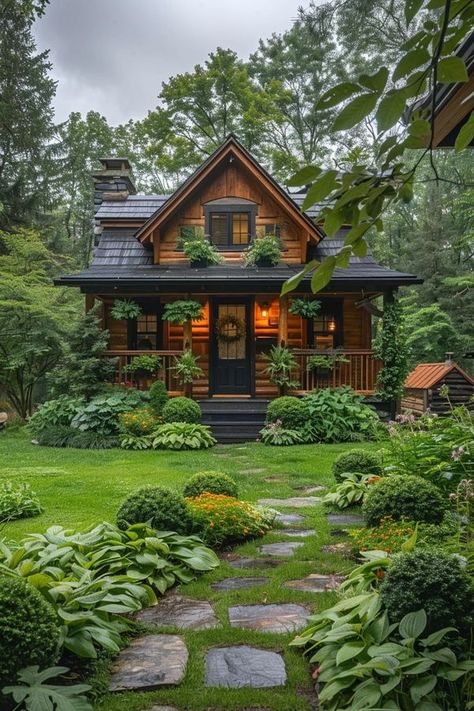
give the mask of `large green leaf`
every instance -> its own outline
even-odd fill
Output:
[[[323,94],[317,103],[316,108],[319,110],[324,110],[332,107],[347,99],[355,93],[357,93],[361,90],[359,85],[352,82],[343,82],[333,87]]]
[[[321,168],[314,166],[306,166],[301,169],[295,174],[287,181],[287,185],[291,187],[305,185],[315,180],[321,172]]]
[[[437,77],[438,81],[442,83],[464,82],[468,80],[468,75],[465,63],[461,57],[455,56],[448,57],[444,57],[438,62]]]
[[[387,67],[383,66],[378,71],[371,75],[365,74],[361,75],[358,80],[361,85],[380,94],[384,89],[386,85],[388,77],[389,71]]]
[[[435,675],[429,675],[419,679],[416,679],[410,687],[410,695],[414,703],[417,704],[421,700],[423,696],[427,696],[435,687],[437,683],[437,679]]]
[[[302,207],[303,211],[325,198],[338,186],[337,179],[338,172],[335,170],[328,170],[310,187],[304,199]]]
[[[405,0],[405,6],[404,10],[405,14],[405,18],[407,26],[411,23],[415,16],[418,12],[423,4],[423,0]]]
[[[341,665],[348,660],[353,658],[357,656],[364,650],[366,646],[363,641],[351,641],[344,644],[338,651],[336,657],[336,662],[338,666]]]
[[[353,127],[369,116],[375,108],[379,95],[378,93],[371,92],[369,93],[364,93],[354,99],[343,108],[335,120],[332,127],[333,131],[340,131],[349,129]]]
[[[468,120],[462,127],[459,132],[455,142],[455,151],[458,152],[469,146],[474,139],[474,112],[472,112]]]
[[[406,53],[399,61],[393,73],[392,78],[394,82],[400,79],[418,67],[423,65],[429,62],[431,58],[430,53],[424,48],[416,48]]]
[[[401,117],[405,109],[406,103],[406,96],[403,90],[393,90],[385,95],[381,101],[376,113],[376,118],[379,131],[384,131],[393,127]]]
[[[409,613],[402,618],[399,625],[399,629],[400,633],[404,639],[417,639],[427,626],[427,618],[426,613],[423,609],[417,610],[419,611]]]
[[[314,272],[311,279],[311,290],[316,293],[323,289],[328,284],[332,277],[334,269],[336,265],[336,259],[333,255],[325,259],[317,268]]]

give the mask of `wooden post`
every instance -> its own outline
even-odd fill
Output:
[[[95,303],[95,296],[92,294],[87,293],[85,296],[85,312],[87,313],[94,307]]]
[[[158,229],[155,229],[152,233],[151,239],[153,246],[153,264],[160,264],[160,233]]]
[[[279,303],[279,331],[278,333],[279,345],[283,346],[287,346],[288,336],[288,295],[283,295],[285,296],[280,296]]]
[[[183,325],[183,350],[192,350],[192,321],[188,319]]]

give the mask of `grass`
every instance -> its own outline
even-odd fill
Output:
[[[353,565],[338,554],[321,553],[321,546],[336,540],[331,538],[323,507],[319,505],[298,511],[307,517],[303,525],[316,531],[311,538],[286,538],[283,530],[274,530],[263,538],[240,546],[234,552],[247,556],[258,556],[257,547],[263,544],[286,539],[305,543],[291,558],[276,568],[235,570],[225,560],[218,569],[183,588],[181,592],[187,596],[210,600],[221,622],[222,628],[202,632],[180,631],[189,649],[189,661],[185,679],[179,687],[144,693],[110,694],[106,692],[110,665],[106,659],[97,664],[90,680],[97,694],[96,707],[107,711],[142,711],[156,704],[173,705],[182,710],[202,711],[209,709],[292,711],[308,711],[314,708],[315,699],[308,665],[299,651],[288,646],[294,634],[269,634],[231,628],[227,616],[228,606],[235,604],[253,604],[267,602],[295,602],[303,604],[311,611],[324,609],[334,601],[334,593],[315,594],[286,589],[280,585],[285,581],[303,577],[312,572],[339,573],[348,571]],[[32,445],[25,430],[0,433],[0,480],[27,481],[38,495],[45,510],[41,516],[9,523],[1,533],[8,539],[19,539],[28,533],[42,531],[54,524],[80,529],[103,520],[113,521],[119,504],[128,493],[143,485],[163,485],[180,491],[191,474],[205,470],[223,471],[234,477],[239,487],[240,497],[253,502],[262,497],[282,498],[298,495],[301,487],[320,484],[326,486],[334,484],[330,466],[336,456],[354,445],[311,445],[286,448],[266,447],[262,444],[228,445],[201,452],[133,452],[122,450],[98,451],[44,448]],[[205,654],[208,647],[247,644],[282,652],[289,677],[284,687],[272,689],[207,689],[204,685]],[[245,590],[218,593],[209,586],[224,577],[253,575],[270,577],[268,584]],[[159,628],[141,625],[140,631],[176,632],[170,628]],[[364,444],[369,449],[376,445]]]

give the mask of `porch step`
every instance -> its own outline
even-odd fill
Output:
[[[219,443],[233,443],[255,441],[259,436],[259,432],[264,424],[268,400],[245,399],[235,398],[217,398],[199,401],[203,415],[202,420],[203,424],[210,426],[213,433]]]

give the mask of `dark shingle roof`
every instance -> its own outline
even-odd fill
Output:
[[[96,218],[100,220],[103,219],[134,219],[146,221],[158,209],[164,204],[170,195],[129,195],[126,200],[120,201],[103,201],[96,213]]]
[[[103,266],[111,267],[114,266],[135,266],[149,264],[153,264],[153,254],[152,250],[146,249],[144,245],[135,238],[135,229],[125,228],[118,228],[114,229],[105,229],[102,233],[99,244],[95,249],[92,267]]]

